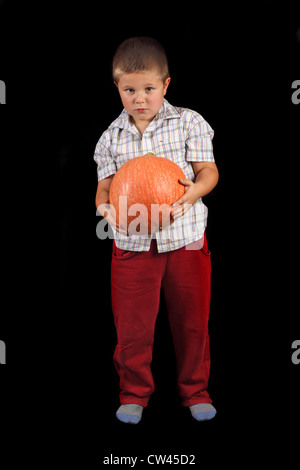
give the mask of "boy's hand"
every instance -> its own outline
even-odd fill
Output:
[[[178,179],[179,183],[185,186],[185,194],[174,203],[171,207],[176,209],[171,210],[171,215],[175,221],[175,219],[185,214],[192,206],[196,201],[198,199],[209,193],[216,185],[218,181],[218,170],[215,163],[211,162],[193,162],[192,164],[196,178],[194,182],[187,179]]]
[[[171,210],[171,215],[174,220],[183,215],[189,210],[199,197],[197,189],[194,182],[190,180],[186,179],[178,179],[179,183],[185,186],[185,194],[170,206],[175,210]]]
[[[109,205],[109,191],[112,180],[115,175],[112,175],[100,181],[99,180],[98,184],[96,196],[96,206],[98,211],[107,221],[111,226],[113,228],[121,234],[128,236],[127,230],[126,230],[116,222],[116,214],[113,206]]]
[[[113,228],[121,234],[126,236],[128,235],[127,230],[124,229],[121,225],[117,223],[115,216],[115,211],[111,205],[110,206],[108,198],[105,202],[100,205],[97,209],[100,214],[105,218],[112,228]]]
[[[128,236],[128,234],[127,230],[118,223],[117,222],[115,216],[115,211],[109,203],[109,201],[107,201],[106,206],[106,210],[107,214],[104,215],[104,217],[111,226],[112,227],[121,234],[127,236]]]

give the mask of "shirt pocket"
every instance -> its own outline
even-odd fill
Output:
[[[118,169],[127,161],[139,156],[142,155],[141,146],[141,139],[137,136],[126,136],[126,139],[123,135],[122,137],[113,141],[110,148],[112,157],[113,158]]]
[[[184,173],[186,178],[189,179],[194,180],[195,176],[192,165],[191,163],[186,161],[186,148],[184,140],[178,140],[172,139],[168,136],[162,137],[157,139],[156,144],[155,151],[156,151],[155,155],[167,158],[171,160],[177,164],[181,168]]]
[[[168,158],[182,167],[185,162],[185,142],[182,140],[177,140],[167,135],[159,135],[154,138],[155,154],[156,156]]]

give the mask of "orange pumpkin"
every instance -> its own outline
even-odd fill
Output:
[[[185,178],[183,171],[177,164],[166,158],[147,155],[131,159],[121,166],[114,176],[110,187],[109,198],[109,202],[116,211],[116,222],[128,230],[129,235],[134,234],[140,235],[154,233],[168,226],[173,222],[170,216],[170,206],[184,194],[184,186],[179,183],[177,179]]]

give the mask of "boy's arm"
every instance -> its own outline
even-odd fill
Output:
[[[196,201],[198,199],[208,194],[216,185],[219,179],[219,175],[217,167],[214,162],[194,162],[192,163],[195,175],[196,175],[195,182],[187,179],[180,179],[179,182],[185,186],[185,194],[172,205],[177,208],[171,212],[173,218],[175,219],[180,216],[184,215],[187,211]]]
[[[113,228],[117,229],[117,226],[113,211],[112,212],[109,203],[109,191],[112,180],[114,175],[112,175],[98,182],[95,202],[96,204],[96,208],[103,218],[104,217]]]
[[[99,180],[96,195],[95,204],[96,202],[96,207],[99,213],[103,216],[104,209],[104,205],[108,203],[109,201],[109,191],[112,180],[114,175],[112,175],[100,181]]]
[[[195,183],[194,183],[197,188],[197,199],[206,195],[211,192],[216,185],[218,181],[219,177],[219,173],[216,164],[213,162],[193,162],[192,164],[194,172],[196,176]],[[183,181],[189,181],[188,179]]]

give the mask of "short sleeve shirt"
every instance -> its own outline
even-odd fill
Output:
[[[94,159],[97,164],[98,181],[114,174],[128,160],[151,152],[158,157],[167,158],[175,162],[183,171],[187,179],[195,180],[192,162],[214,162],[213,147],[212,142],[214,131],[199,113],[186,108],[176,107],[164,100],[162,107],[142,135],[130,121],[130,117],[125,108],[120,115],[108,128],[102,135],[97,143],[94,155]],[[153,234],[140,236],[136,235],[126,236],[120,234],[113,229],[115,241],[118,248],[131,251],[146,251],[150,249],[151,239],[156,238],[158,252],[163,252],[175,250],[202,238],[206,227],[208,211],[200,197],[191,208],[181,217],[175,220],[173,224],[159,232]]]

